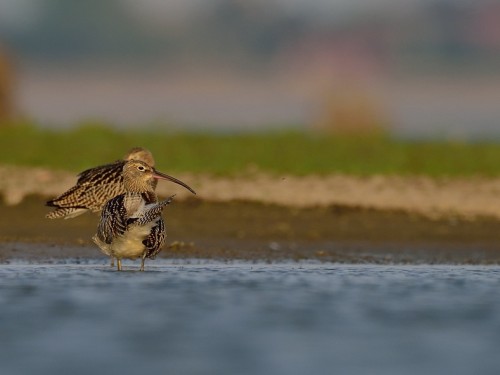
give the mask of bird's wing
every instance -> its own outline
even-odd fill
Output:
[[[165,224],[162,217],[152,229],[148,236],[143,242],[146,248],[146,258],[154,259],[161,250],[165,242],[166,236]]]
[[[101,166],[87,170],[81,173],[76,185],[71,188],[59,196],[47,202],[46,205],[61,208],[78,208],[89,209],[93,211],[99,211],[108,200],[124,192],[122,172],[123,166],[122,160],[111,164]]]
[[[75,207],[76,203],[81,200],[81,196],[84,192],[80,185],[75,185],[59,196],[53,199],[46,202],[46,206],[57,207]]]
[[[88,169],[82,172],[78,175],[77,185],[88,184],[101,184],[109,182],[110,179],[116,179],[120,178],[123,168],[125,161],[119,160],[112,163],[107,164]]]
[[[127,228],[127,224],[128,216],[126,208],[124,204],[125,200],[125,194],[120,194],[106,203],[102,211],[97,234],[98,238],[108,244],[112,243],[113,239],[124,234]]]
[[[160,216],[165,206],[171,203],[175,195],[171,195],[167,200],[162,201],[158,203],[151,204],[146,206],[147,207],[143,213],[134,222],[138,225],[144,225],[154,220],[159,216]]]

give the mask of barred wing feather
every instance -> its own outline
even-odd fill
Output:
[[[113,239],[124,234],[127,229],[127,222],[128,218],[127,211],[124,204],[125,194],[121,194],[112,199],[107,202],[102,211],[97,233],[98,238],[102,241],[108,244],[112,244]]]

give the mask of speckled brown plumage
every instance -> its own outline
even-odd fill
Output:
[[[173,196],[166,200],[159,202],[154,192],[153,183],[157,179],[166,179],[182,185],[194,193],[192,189],[184,183],[170,176],[161,173],[141,161],[132,160],[125,163],[122,174],[123,182],[126,192],[118,195],[107,202],[102,209],[100,220],[97,230],[97,234],[93,237],[94,242],[98,245],[102,252],[111,257],[117,259],[118,270],[121,270],[121,262],[122,258],[131,259],[142,258],[141,270],[144,270],[144,262],[147,257],[153,259],[160,252],[166,238],[165,225],[161,214],[166,205],[171,203]]]
[[[45,217],[50,219],[63,218],[72,218],[80,215],[88,211],[99,212],[108,200],[120,194],[125,193],[122,173],[123,167],[128,160],[139,160],[144,162],[154,168],[154,159],[151,153],[143,148],[137,147],[132,149],[125,155],[124,160],[119,160],[109,164],[103,165],[83,171],[78,176],[77,184],[58,197],[46,202],[47,206],[55,207],[55,210],[48,213]],[[152,185],[154,190],[158,181],[154,180]]]
[[[139,240],[143,249],[136,257],[142,256],[141,270],[144,270],[144,258],[154,259],[161,250],[165,242],[166,234],[165,223],[161,215],[164,208],[173,201],[173,196],[166,200],[156,203],[147,201],[147,195],[135,193],[124,193],[107,202],[102,211],[97,233],[94,240],[105,254],[121,259],[120,255],[115,252],[112,245],[117,238],[126,236],[128,232],[140,227],[146,227],[147,231]],[[140,206],[135,211],[129,207]],[[133,256],[124,256],[124,257],[133,259]],[[141,199],[143,202],[136,202]]]

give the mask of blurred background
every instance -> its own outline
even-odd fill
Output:
[[[1,119],[26,118],[44,127],[70,128],[84,121],[101,121],[119,128],[153,127],[225,132],[260,131],[286,128],[345,133],[389,131],[397,136],[415,138],[473,139],[500,137],[500,2],[491,0],[144,0],[0,0],[0,115]]]

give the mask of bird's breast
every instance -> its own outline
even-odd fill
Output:
[[[144,209],[145,204],[144,200],[140,194],[130,194],[130,193],[125,196],[124,203],[123,203],[129,217],[133,217],[135,216]]]

